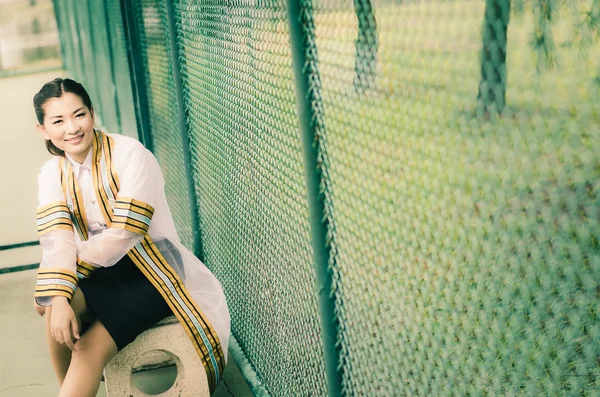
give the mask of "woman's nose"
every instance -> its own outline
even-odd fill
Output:
[[[70,121],[65,121],[65,126],[67,135],[68,134],[76,134],[79,130],[79,128],[74,122]]]

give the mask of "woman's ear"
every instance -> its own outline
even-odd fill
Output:
[[[45,140],[50,140],[50,138],[46,131],[45,127],[42,124],[38,123],[37,122],[36,127],[37,131],[40,133]]]

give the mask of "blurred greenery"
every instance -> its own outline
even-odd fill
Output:
[[[38,1],[22,1],[6,2],[2,4],[2,11],[0,15],[0,30],[3,40],[0,46],[0,67],[5,70],[0,70],[0,75],[12,75],[21,71],[31,72],[36,69],[62,66],[60,42],[51,40],[51,36],[58,34],[52,0],[40,0]],[[40,42],[35,43],[39,38]]]
[[[2,12],[0,12],[0,25],[5,26],[11,23],[17,23],[20,21],[30,21],[37,18],[42,26],[47,26],[52,24],[54,19],[54,8],[52,0],[38,0],[34,7],[27,2],[22,1],[16,2],[7,2],[2,4]]]

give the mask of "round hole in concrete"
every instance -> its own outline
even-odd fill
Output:
[[[173,386],[177,377],[177,365],[173,356],[168,352],[161,350],[153,350],[142,355],[134,364],[131,371],[131,380],[133,387],[142,392],[149,395],[158,395],[167,391]]]

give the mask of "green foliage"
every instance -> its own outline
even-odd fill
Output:
[[[519,16],[523,14],[525,11],[525,0],[513,0],[512,3],[512,12],[513,12],[515,16]]]
[[[576,21],[574,27],[573,43],[577,45],[585,55],[590,45],[597,41],[600,36],[600,0],[593,0],[587,7],[581,10],[577,9],[575,12]]]
[[[555,53],[555,44],[552,29],[552,25],[557,7],[556,0],[539,0],[534,2],[532,10],[534,18],[535,26],[530,44],[537,56],[537,65],[538,71],[554,68],[556,64]]]
[[[556,45],[554,33],[557,24],[566,17],[567,12],[570,11],[569,19],[573,20],[571,28],[571,38],[560,45],[567,46],[576,46],[585,58],[590,46],[600,38],[600,0],[514,0],[512,10],[515,15],[520,16],[531,10],[534,22],[534,29],[531,36],[530,43],[532,49],[536,55],[537,68],[540,73],[554,69],[560,61],[557,57]]]

